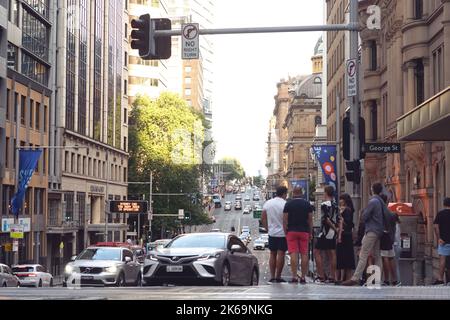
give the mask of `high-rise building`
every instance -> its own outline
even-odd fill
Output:
[[[138,50],[132,50],[130,46],[128,61],[128,95],[130,107],[137,95],[147,95],[154,100],[164,91],[168,90],[168,69],[166,60],[144,60],[140,58]],[[131,20],[137,18],[141,15],[146,14],[150,14],[151,18],[166,18],[168,15],[166,0],[149,0],[145,1],[139,0],[128,0],[130,22],[126,24],[125,30],[131,30],[130,26]],[[127,31],[126,37],[130,38],[130,31]]]
[[[9,225],[14,223],[14,218],[11,214],[10,204],[17,187],[19,158],[18,152],[21,147],[34,147],[47,146],[50,129],[49,114],[52,92],[51,72],[54,68],[54,57],[51,38],[54,34],[56,1],[9,0],[0,2],[0,143],[1,149],[0,196],[1,202],[0,215],[2,226],[0,237],[0,261],[11,264],[13,263],[12,241],[9,236]],[[48,169],[48,149],[44,149],[25,195],[25,199],[19,214],[19,222],[25,226],[24,239],[19,239],[18,262],[42,262],[47,255],[46,240]]]
[[[128,79],[127,60],[129,43],[126,35],[129,21],[127,0],[108,1],[104,0],[71,0],[54,2],[58,5],[54,9],[57,32],[51,42],[57,52],[56,66],[52,71],[54,78],[55,93],[50,114],[50,145],[58,147],[50,152],[48,215],[48,239],[49,261],[59,256],[61,241],[64,245],[64,259],[78,252],[86,245],[107,239],[111,241],[123,241],[126,236],[126,216],[108,213],[107,200],[122,200],[127,198],[128,140],[127,116],[128,98],[126,89]]]
[[[200,59],[196,60],[181,60],[181,37],[172,37],[172,55],[171,59],[167,60],[168,72],[168,90],[179,93],[195,110],[202,111],[205,104],[211,106],[212,104],[211,100],[213,88],[213,57],[214,53],[212,39],[206,36],[200,36]],[[214,20],[214,5],[212,0],[189,0],[185,1],[173,0],[166,0],[169,16],[172,21],[172,29],[181,29],[182,23],[199,23],[200,29],[211,28]]]

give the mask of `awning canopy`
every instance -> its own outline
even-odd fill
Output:
[[[390,210],[395,213],[396,213],[400,216],[410,216],[417,215],[414,211],[412,203],[389,203],[388,206],[389,210]]]
[[[417,107],[397,120],[397,135],[399,141],[450,141],[450,86],[444,90]]]

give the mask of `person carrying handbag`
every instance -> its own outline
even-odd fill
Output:
[[[380,251],[380,240],[382,237],[385,230],[383,212],[384,214],[384,205],[383,201],[380,197],[383,187],[381,183],[374,183],[372,186],[372,191],[374,195],[370,200],[361,218],[365,225],[365,231],[359,256],[357,267],[351,279],[347,280],[342,283],[343,286],[354,286],[360,284],[360,280],[365,270],[369,254],[372,253],[376,265],[381,269],[382,265]]]

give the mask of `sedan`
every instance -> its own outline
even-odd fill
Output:
[[[0,265],[0,287],[18,287],[20,283],[18,277],[13,274],[11,270],[7,265],[1,264]]]
[[[242,204],[240,202],[236,202],[235,205],[235,210],[242,210]]]
[[[250,201],[250,196],[248,195],[246,195],[244,199],[244,201]]]
[[[227,233],[195,233],[180,235],[174,239],[164,248],[157,251],[153,251],[148,254],[144,266],[144,280],[147,285],[155,284],[189,282],[196,284],[200,280],[206,280],[213,281],[216,285],[227,286],[231,284],[242,285],[257,285],[259,280],[259,267],[257,259],[235,235]]]
[[[243,214],[250,214],[250,210],[247,206],[243,211]]]
[[[256,250],[265,250],[265,243],[263,239],[260,238],[256,240],[255,241],[253,245],[253,249]]]
[[[53,287],[53,276],[49,273],[46,270],[42,265],[36,264],[29,264],[27,265],[17,265],[12,267],[13,274],[17,276],[19,280],[20,286],[24,286],[41,287],[46,286]]]

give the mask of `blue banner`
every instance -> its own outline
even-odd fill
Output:
[[[319,163],[325,178],[326,185],[330,185],[334,187],[335,191],[337,189],[338,179],[336,172],[336,146],[332,145],[319,145],[312,147],[315,155]]]
[[[20,150],[19,155],[19,178],[18,191],[14,196],[11,201],[11,207],[12,213],[17,217],[22,206],[25,195],[26,190],[34,172],[42,152],[42,150]]]
[[[308,181],[305,179],[291,179],[291,183],[292,189],[293,189],[298,186],[300,186],[302,190],[302,198],[306,200],[307,186]]]

